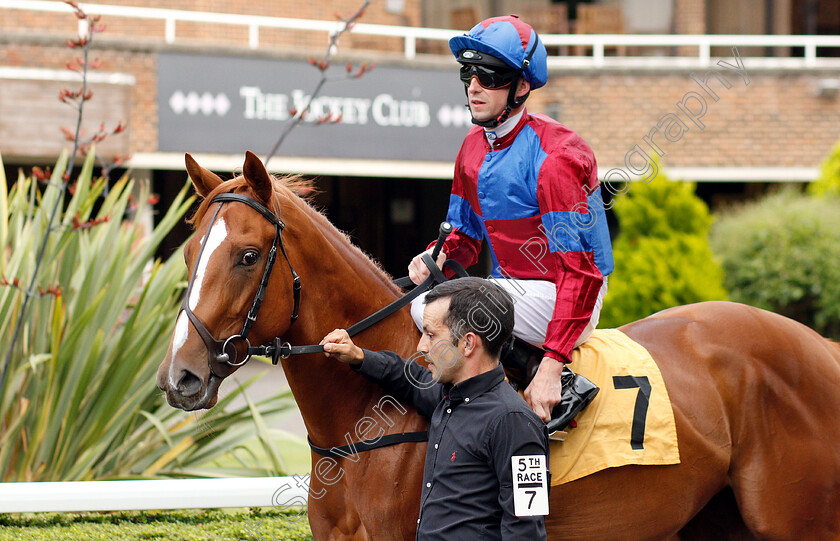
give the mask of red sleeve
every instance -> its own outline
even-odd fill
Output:
[[[556,300],[553,314],[548,326],[545,345],[546,356],[568,363],[576,342],[591,318],[604,277],[595,262],[595,253],[586,241],[587,235],[586,230],[592,227],[606,227],[606,223],[600,224],[587,223],[587,219],[593,219],[594,213],[588,212],[587,197],[593,185],[597,186],[597,171],[593,153],[583,140],[576,136],[564,148],[547,156],[541,167],[538,182],[538,198],[543,225],[548,237],[555,274]]]
[[[477,263],[484,234],[483,222],[476,212],[478,206],[476,190],[476,179],[472,176],[478,172],[484,151],[472,140],[477,136],[470,131],[460,150],[456,161],[452,187],[447,215],[447,220],[454,228],[444,243],[443,250],[449,259],[453,259],[466,268]],[[427,250],[434,246],[435,240],[427,246]],[[448,271],[446,276],[451,277],[452,273]],[[480,136],[483,138],[483,130]]]

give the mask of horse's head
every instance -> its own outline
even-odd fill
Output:
[[[193,218],[195,233],[186,244],[184,252],[190,278],[189,284],[168,351],[158,370],[157,386],[164,391],[169,405],[186,410],[209,408],[216,404],[220,382],[247,360],[249,345],[259,346],[284,331],[293,310],[292,277],[281,249],[280,197],[275,193],[273,180],[257,156],[247,152],[242,175],[226,182],[197,163],[190,155],[186,154],[186,168],[197,192],[204,200]],[[262,293],[274,301],[262,307],[254,301]],[[280,260],[272,273],[272,264],[275,257]],[[257,319],[246,324],[250,315]]]

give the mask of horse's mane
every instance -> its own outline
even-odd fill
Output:
[[[312,192],[312,183],[299,175],[289,175],[281,176],[271,175],[273,182],[273,196],[268,208],[278,216],[282,216],[281,207],[281,197],[284,197],[304,211],[330,241],[343,246],[352,254],[368,265],[375,276],[383,282],[395,295],[399,296],[403,293],[393,282],[393,278],[381,267],[379,263],[353,243],[348,235],[336,228],[319,210],[315,209],[307,198],[298,194]],[[232,179],[224,182],[203,199],[193,216],[186,221],[193,229],[203,219],[214,196],[220,193],[235,192],[238,188],[248,186],[243,176],[239,175]]]

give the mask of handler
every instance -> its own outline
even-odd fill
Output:
[[[565,363],[570,362],[572,350],[587,339],[596,326],[607,287],[607,276],[613,269],[612,252],[593,152],[583,139],[572,130],[546,116],[529,114],[524,106],[531,90],[544,86],[548,77],[545,48],[533,28],[513,15],[488,19],[476,25],[467,34],[450,39],[449,45],[458,62],[474,126],[467,135],[457,157],[447,219],[455,228],[446,240],[437,262],[440,267],[448,256],[465,267],[477,262],[483,239],[487,239],[492,259],[492,277],[512,294],[516,303],[514,336],[544,351],[541,363],[523,396],[546,423],[562,397],[561,374]],[[409,276],[418,285],[430,274],[419,254],[409,265]],[[419,327],[422,310],[421,297],[412,304],[412,315]],[[581,399],[573,408],[582,408],[588,402]]]
[[[547,432],[544,424],[505,380],[505,374],[499,362],[500,347],[510,338],[513,325],[513,304],[509,294],[488,280],[471,277],[442,283],[428,293],[423,318],[423,333],[416,350],[428,361],[429,369],[388,351],[374,352],[356,347],[344,329],[335,330],[322,339],[326,355],[344,362],[397,398],[413,405],[421,415],[429,418],[429,442],[426,455],[417,538],[424,540],[479,539],[546,539],[543,514],[548,512]],[[518,481],[530,481],[527,489],[519,489]],[[515,480],[512,463],[517,465]]]

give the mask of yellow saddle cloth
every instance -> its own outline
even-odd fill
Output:
[[[670,400],[658,367],[646,349],[617,329],[596,330],[587,341],[573,352],[572,370],[584,376],[600,387],[600,391],[594,400],[577,418],[577,427],[569,429],[565,442],[550,441],[550,467],[552,474],[552,486],[566,483],[607,468],[628,465],[659,465],[676,464],[680,462],[675,423]]]

